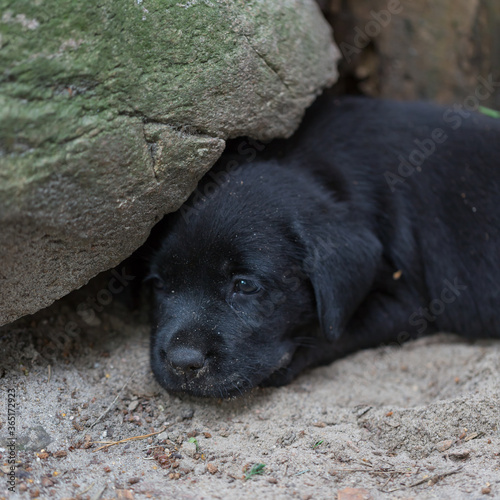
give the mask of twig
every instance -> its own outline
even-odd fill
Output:
[[[104,417],[111,409],[115,404],[118,399],[128,384],[132,377],[132,375],[125,383],[116,396],[112,402],[102,414],[98,417],[96,421],[89,426],[90,428],[91,429],[101,421]]]
[[[454,470],[435,475],[430,478],[423,479],[417,482],[410,485],[408,486],[410,487],[414,487],[427,482],[431,485],[432,485],[436,484],[439,480],[447,476],[455,474],[461,471],[463,467],[460,467]]]
[[[104,485],[92,498],[92,500],[99,500],[100,498],[103,494],[106,489],[107,485]]]
[[[124,443],[133,440],[138,440],[143,439],[159,434],[167,429],[167,426],[164,426],[163,428],[158,431],[149,434],[137,436],[135,436],[127,438],[117,441],[96,441],[92,443],[94,444],[99,443],[97,444],[105,443],[104,445],[94,450],[94,451],[98,451],[102,449],[107,448],[111,446]]]
[[[304,470],[299,472],[295,474],[294,475],[294,476],[298,476],[306,473],[310,471],[310,469],[306,469],[308,470]]]
[[[370,406],[369,406],[364,409],[360,411],[361,412],[357,414],[357,418],[359,418],[367,413],[374,407]]]
[[[50,383],[51,379],[51,366],[49,363],[48,368],[48,378],[47,383]]]
[[[381,487],[380,489],[383,490],[383,488],[385,488],[390,481],[394,478],[394,474],[390,474],[386,481],[385,482]]]
[[[151,444],[142,449],[142,451],[147,451],[154,448],[157,448],[163,445],[157,444]],[[173,424],[165,423],[165,429]]]
[[[473,439],[479,438],[483,436],[485,433],[482,431],[478,431],[480,432],[475,432],[469,435],[464,438],[464,442],[467,442]]]
[[[364,462],[359,460],[355,460],[359,465],[363,465],[364,466],[373,468],[373,464],[369,462]]]
[[[409,485],[400,487],[388,491],[385,493],[390,493],[402,489],[415,487],[422,484],[427,483],[431,486],[435,484],[440,480],[447,476],[455,474],[461,471],[463,467],[458,468],[450,471],[437,474],[433,476],[422,479],[416,482]]]
[[[373,474],[371,473],[380,474],[406,474],[409,472],[407,471],[390,470],[378,469],[339,469],[335,470],[334,468],[333,472],[363,472]]]
[[[86,493],[94,486],[95,482],[94,482],[84,490],[78,493],[81,495],[85,494]]]

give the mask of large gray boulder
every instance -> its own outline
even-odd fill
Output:
[[[119,263],[144,242],[153,224],[165,213],[177,209],[220,155],[228,138],[246,135],[259,139],[289,136],[297,126],[304,111],[318,93],[335,80],[337,54],[329,28],[313,0],[140,0],[121,2],[110,0],[45,0],[41,2],[0,2],[0,325],[41,308],[83,284],[98,273]]]

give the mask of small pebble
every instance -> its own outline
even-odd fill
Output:
[[[133,401],[128,405],[128,410],[132,412],[133,411],[136,409],[139,404],[139,401],[137,400]]]
[[[41,479],[41,483],[43,487],[49,487],[54,485],[54,482],[50,479],[46,477],[44,477]]]
[[[209,473],[213,475],[214,474],[218,472],[218,468],[215,464],[209,463],[208,463],[206,467]]]
[[[452,446],[453,442],[452,440],[445,440],[435,444],[436,449],[440,452],[443,452],[447,450]]]
[[[191,457],[195,457],[194,456],[197,452],[197,448],[195,443],[193,442],[184,442],[182,446],[182,450],[183,450],[185,454]]]
[[[470,450],[458,450],[460,451],[456,451],[450,452],[448,456],[453,459],[458,460],[463,460],[468,458],[470,454]]]

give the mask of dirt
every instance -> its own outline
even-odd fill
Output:
[[[500,341],[467,341],[445,333],[398,346],[387,346],[360,352],[327,366],[308,371],[286,388],[257,389],[242,398],[226,401],[168,395],[153,379],[148,360],[148,322],[146,312],[133,313],[116,299],[82,322],[82,303],[96,293],[90,288],[85,288],[40,313],[0,329],[0,498],[97,498],[264,499],[432,499],[500,498]],[[9,491],[9,431],[16,439],[14,492]],[[9,429],[8,399],[15,400],[15,429]]]

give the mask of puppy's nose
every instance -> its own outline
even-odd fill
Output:
[[[184,347],[177,347],[167,351],[167,360],[171,367],[178,373],[193,377],[205,364],[205,356],[199,349]]]

